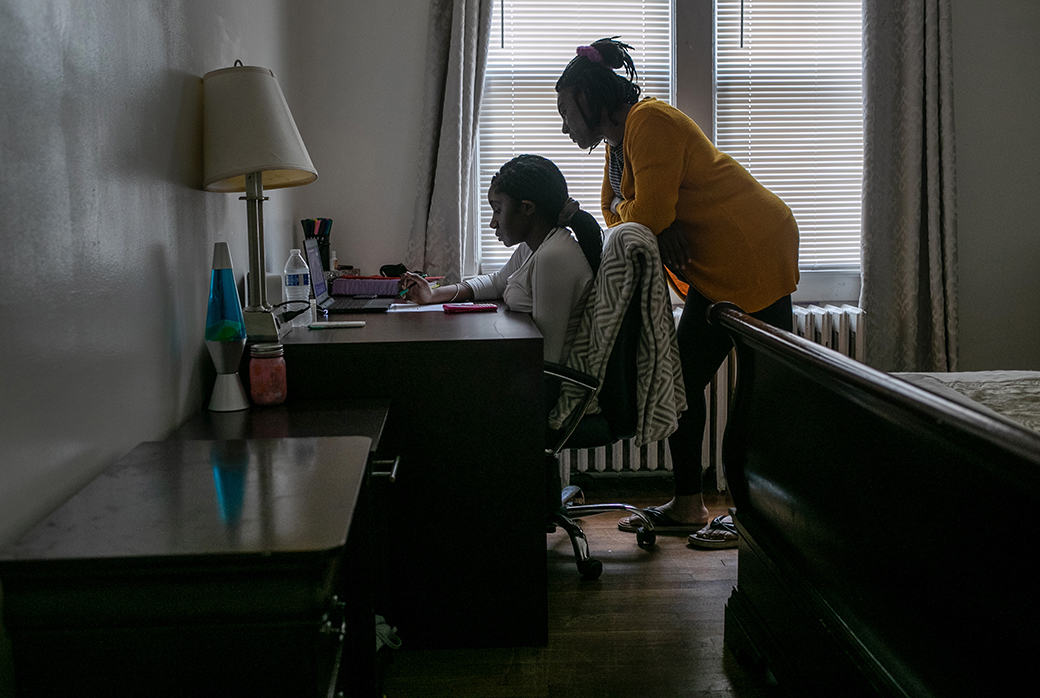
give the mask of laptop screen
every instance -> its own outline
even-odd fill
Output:
[[[327,288],[323,266],[317,241],[313,238],[307,238],[304,243],[307,261],[310,271],[310,277],[314,294],[314,298],[320,302],[327,294]]]

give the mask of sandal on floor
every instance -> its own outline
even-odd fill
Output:
[[[731,515],[717,516],[710,524],[688,536],[688,546],[704,549],[728,549],[737,547],[739,537]]]
[[[706,524],[700,523],[683,523],[673,519],[657,507],[650,507],[643,510],[643,516],[651,521],[654,533],[675,534],[688,534],[702,529]],[[623,532],[635,533],[642,524],[637,515],[622,518],[618,522],[618,529]]]

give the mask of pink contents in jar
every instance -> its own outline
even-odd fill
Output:
[[[249,377],[251,398],[254,403],[260,405],[277,405],[283,403],[287,396],[286,372],[283,354],[283,345],[279,343],[259,343],[251,346],[250,351]]]

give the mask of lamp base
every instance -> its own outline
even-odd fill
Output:
[[[246,331],[248,338],[251,342],[264,341],[277,341],[286,335],[292,328],[291,323],[279,323],[272,311],[245,309],[243,313]]]
[[[230,373],[228,374],[218,374],[208,407],[209,411],[224,412],[230,412],[248,409],[250,404],[238,373]]]

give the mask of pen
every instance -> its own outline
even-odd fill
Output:
[[[360,328],[365,327],[365,321],[330,321],[328,322],[313,322],[308,325],[308,328],[312,330],[332,329],[343,328]]]
[[[407,293],[410,287],[405,289],[404,289],[399,292],[398,297],[404,297]],[[441,287],[439,283],[436,283],[430,286],[431,290]]]

